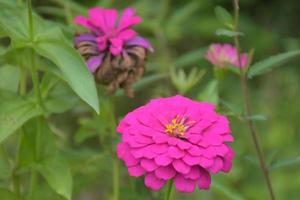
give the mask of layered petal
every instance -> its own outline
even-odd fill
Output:
[[[125,163],[131,176],[145,176],[145,185],[154,190],[159,190],[169,180],[173,180],[176,189],[180,192],[193,192],[196,186],[200,189],[209,189],[211,182],[211,178],[210,173],[215,174],[222,171],[227,173],[231,169],[234,152],[226,142],[234,141],[230,129],[229,122],[225,116],[220,115],[215,112],[215,106],[211,104],[203,102],[196,102],[181,96],[174,96],[176,97],[162,98],[153,100],[149,103],[129,113],[120,123],[117,130],[122,134],[122,140],[118,147],[118,155]]]

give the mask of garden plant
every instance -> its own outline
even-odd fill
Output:
[[[300,40],[297,34],[300,3],[295,0],[287,4],[282,1],[236,0],[229,1],[131,0],[0,0],[0,200],[134,200],[143,199],[156,200],[215,199],[244,200],[287,199],[300,200],[300,151],[299,147],[300,85],[299,66]]]

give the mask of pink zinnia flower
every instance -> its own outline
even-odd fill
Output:
[[[230,64],[235,66],[238,67],[240,65],[238,61],[237,49],[229,44],[211,44],[205,56],[205,58],[215,66],[223,68],[226,64]],[[245,67],[247,64],[248,60],[248,56],[246,53],[242,53],[240,56],[241,63],[241,67]]]
[[[122,138],[117,147],[117,151],[118,157],[124,161],[130,175],[136,177],[145,176],[144,181],[146,186],[154,190],[159,190],[165,185],[167,181],[173,179],[175,187],[179,192],[193,192],[197,184],[200,189],[209,189],[211,181],[210,173],[215,174],[221,171],[226,172],[230,171],[234,154],[233,150],[226,143],[234,140],[230,133],[229,123],[226,117],[215,113],[215,106],[209,103],[193,101],[187,98],[180,96],[173,97],[156,99],[151,101],[147,104],[127,114],[125,118],[119,124],[117,131],[122,134]]]
[[[75,23],[84,27],[88,29],[91,32],[89,33],[82,34],[76,37],[75,41],[76,45],[82,42],[86,42],[95,43],[97,48],[95,49],[89,49],[89,54],[92,55],[87,62],[90,71],[94,73],[98,68],[101,64],[105,56],[105,52],[108,51],[114,56],[117,56],[123,53],[127,54],[127,47],[140,46],[151,51],[153,50],[149,42],[142,37],[138,36],[137,32],[130,28],[141,22],[141,18],[135,15],[135,10],[132,8],[126,8],[118,20],[118,11],[114,9],[106,9],[99,7],[89,9],[88,13],[89,17],[77,16],[74,21]]]

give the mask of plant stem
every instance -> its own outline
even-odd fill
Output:
[[[23,134],[23,128],[20,128],[20,131],[18,133],[18,140],[17,142],[15,163],[12,171],[12,176],[13,188],[15,192],[19,195],[21,194],[20,185],[20,178],[18,174],[17,175],[17,171],[19,166],[19,149],[20,147]]]
[[[167,185],[167,189],[165,197],[165,200],[171,200],[173,195],[172,196],[173,192],[173,181],[171,180],[170,179]]]
[[[239,35],[236,35],[234,38],[236,48],[237,48],[238,59],[240,72],[240,81],[242,89],[245,109],[247,122],[252,138],[262,171],[265,179],[270,196],[270,199],[275,200],[275,195],[272,186],[272,184],[269,173],[269,170],[266,165],[263,154],[262,149],[259,143],[256,130],[252,119],[251,118],[252,114],[251,103],[250,99],[249,90],[246,74],[244,70],[241,66],[241,61],[240,56],[241,58],[239,39]],[[234,24],[234,31],[238,32],[239,16],[239,0],[234,0],[235,19]]]
[[[27,83],[27,72],[25,67],[23,66],[22,65],[21,70],[20,82],[19,89],[20,96],[21,94],[22,96],[26,94],[26,91],[27,87],[26,89]]]
[[[109,108],[111,108],[110,111],[110,119],[111,125],[110,123],[111,129],[111,133],[112,135],[110,137],[111,142],[111,146],[112,164],[113,164],[112,169],[113,167],[112,171],[113,193],[113,200],[119,200],[119,192],[120,188],[119,177],[119,161],[116,154],[114,143],[116,133],[115,132],[117,124],[116,123],[115,113],[113,97],[109,97]]]
[[[115,154],[113,157],[113,200],[118,200],[119,198],[119,172],[118,159]]]
[[[35,194],[37,182],[37,173],[34,168],[33,170],[32,168],[31,173],[31,175],[30,188],[28,196],[28,200],[35,200]]]
[[[39,85],[38,74],[36,68],[36,64],[34,52],[31,48],[30,50],[30,60],[31,64],[30,68],[32,80],[33,82],[34,92],[39,106],[44,110],[46,110],[45,109],[42,98]]]
[[[28,18],[29,30],[29,34],[30,40],[32,43],[34,38],[33,35],[33,21],[32,6],[32,2],[31,0],[27,0],[28,6]]]

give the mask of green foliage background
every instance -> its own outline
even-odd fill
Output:
[[[43,95],[48,112],[46,116],[47,127],[42,127],[43,133],[42,144],[52,141],[56,144],[45,145],[52,150],[41,153],[42,159],[23,154],[31,151],[36,154],[27,141],[35,119],[30,119],[41,115],[42,111],[36,109],[31,104],[34,95],[29,91],[25,99],[28,104],[14,97],[14,102],[9,101],[18,87],[22,65],[26,68],[28,57],[27,50],[15,46],[22,45],[22,34],[8,40],[14,32],[5,28],[5,23],[12,26],[23,19],[1,18],[6,13],[0,12],[0,47],[0,138],[10,130],[13,134],[6,138],[0,157],[0,186],[0,199],[19,199],[7,191],[11,188],[11,177],[15,174],[11,164],[16,155],[23,155],[26,159],[20,161],[22,166],[18,172],[22,182],[27,189],[30,165],[36,166],[41,175],[36,193],[38,199],[49,200],[59,200],[69,196],[71,184],[73,200],[87,200],[110,199],[112,191],[112,164],[113,150],[119,138],[114,131],[115,123],[131,110],[148,102],[151,98],[174,95],[180,93],[194,99],[211,101],[219,104],[220,110],[229,116],[235,141],[232,145],[236,153],[232,171],[228,174],[213,175],[211,191],[196,191],[192,194],[175,194],[175,200],[188,199],[237,199],[268,199],[266,187],[255,153],[250,135],[245,122],[238,117],[242,112],[243,106],[239,77],[228,71],[218,83],[214,82],[213,67],[203,58],[206,48],[212,43],[233,42],[231,37],[215,35],[216,30],[223,26],[215,15],[214,8],[219,5],[232,12],[232,2],[217,0],[102,0],[98,1],[72,0],[37,0],[32,2],[34,11],[47,20],[46,31],[41,28],[41,23],[37,22],[36,26],[42,30],[36,30],[42,43],[33,46],[37,53],[49,59],[37,57],[37,66],[43,77],[41,85]],[[76,56],[71,51],[63,52],[58,49],[54,49],[60,56],[50,54],[51,48],[61,48],[56,46],[47,46],[43,41],[50,38],[61,43],[60,34],[65,34],[64,45],[69,45],[73,38],[75,30],[79,30],[72,22],[75,15],[86,15],[88,7],[101,6],[122,9],[129,6],[135,7],[139,15],[143,17],[143,22],[137,26],[139,33],[150,40],[155,50],[148,58],[146,75],[135,86],[135,99],[126,98],[121,90],[113,96],[113,102],[106,95],[102,87],[97,87],[100,103],[100,116],[95,113],[84,101],[97,110],[97,103],[92,89],[90,94],[81,94],[85,87],[68,80],[72,79],[71,74],[80,74],[82,69],[75,67],[82,60],[73,61]],[[255,123],[267,162],[270,167],[272,180],[277,199],[299,200],[300,196],[300,129],[300,72],[299,67],[300,61],[299,56],[280,67],[250,79],[250,89],[253,106]],[[298,25],[300,6],[300,2],[296,0],[285,1],[275,0],[242,0],[240,4],[241,14],[240,29],[244,34],[241,38],[242,50],[248,52],[251,48],[255,49],[254,62],[282,52],[300,49],[300,29]],[[146,190],[142,179],[129,177],[125,166],[120,161],[120,200],[147,199],[159,199],[164,195]],[[7,124],[9,106],[14,107],[15,113],[10,113],[12,118],[18,114],[23,121],[31,120],[24,125],[24,137],[21,144],[21,153],[16,152],[15,146],[17,138],[18,127]],[[9,2],[13,4],[18,3],[10,0],[0,0],[0,4]],[[24,109],[23,113],[31,113],[22,118],[19,109]],[[63,170],[57,169],[57,163],[63,163]],[[67,173],[73,173],[72,185],[70,178]],[[66,83],[67,81],[72,89],[77,88],[74,93]],[[63,33],[53,28],[59,26]],[[11,42],[18,45],[8,46]],[[31,89],[31,82],[26,86]],[[85,101],[80,100],[76,93]]]

